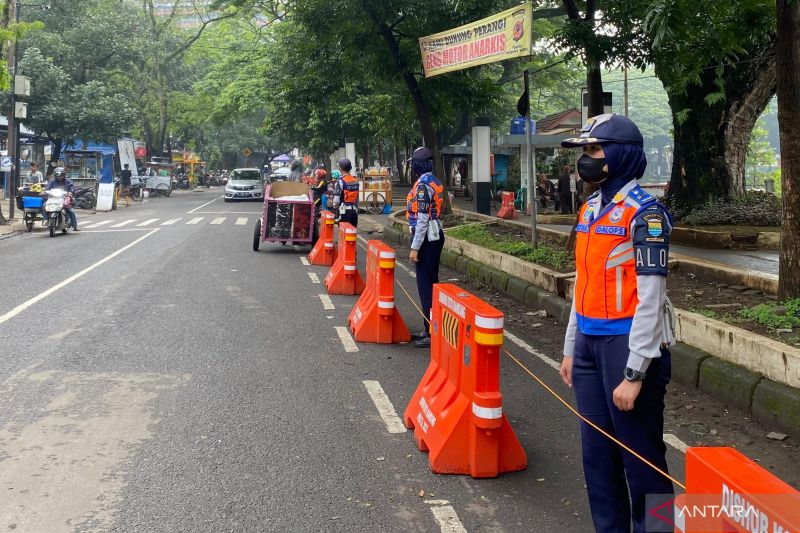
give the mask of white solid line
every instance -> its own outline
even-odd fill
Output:
[[[135,219],[129,219],[113,225],[109,227],[113,228],[117,228],[125,226],[133,222],[135,222]]]
[[[148,233],[93,264],[23,303],[17,306],[8,312],[0,316],[0,325],[19,314],[28,308],[88,273],[129,249],[160,230],[156,229],[152,230]]]
[[[685,453],[688,447],[688,445],[681,440],[676,436],[672,434],[668,433],[664,433],[663,438],[664,442],[670,445],[682,453]]]
[[[305,266],[310,266],[310,264],[307,258],[308,257],[302,256],[300,258],[301,263]]]
[[[213,220],[212,220],[210,224],[218,225],[223,223],[226,219],[228,217],[218,217]]]
[[[235,223],[235,225],[246,225],[248,221],[248,218],[244,217],[238,217]]]
[[[313,283],[318,284],[320,283],[320,281],[317,274],[312,272],[308,272],[308,275]]]
[[[395,261],[395,265],[403,270],[410,276],[413,278],[416,278],[416,273],[408,267],[399,261]],[[358,239],[367,244],[368,242],[364,237],[359,235]],[[364,246],[361,247],[366,251],[368,249]]]
[[[91,224],[84,226],[84,229],[94,228],[102,226],[110,223],[114,221],[111,220],[105,220],[107,221],[102,221]]]
[[[345,351],[349,353],[354,352],[358,352],[359,350],[348,330],[346,327],[338,326],[335,329],[338,336],[344,347]]]
[[[374,380],[364,380],[362,382],[376,407],[389,433],[399,434],[407,431],[401,420],[397,414],[390,400],[382,388],[379,382]]]
[[[258,212],[246,211],[198,211],[194,214],[223,214],[227,215],[240,214],[254,215],[258,216],[262,213]]]
[[[159,220],[158,218],[154,219],[150,219],[143,222],[139,224],[137,224],[137,227],[141,227],[150,225]]]
[[[335,306],[332,301],[329,295],[325,294],[318,294],[319,297],[325,310],[334,310]]]
[[[524,349],[544,362],[556,370],[560,372],[560,363],[538,351],[523,340],[517,337],[507,330],[504,330],[504,336],[521,348]]]
[[[205,218],[203,217],[196,217],[185,223],[188,225],[192,225],[197,224]]]
[[[165,226],[172,225],[176,223],[182,219],[183,218],[173,218],[175,219],[170,219],[160,224],[161,226]]]
[[[454,508],[450,505],[433,505],[430,507],[435,519],[439,526],[442,533],[466,533],[466,530],[458,517]]]
[[[220,196],[210,201],[187,212],[187,214],[190,214],[208,205],[221,198],[224,196]]]
[[[114,229],[86,230],[82,230],[82,233],[105,233],[126,232],[145,232],[150,230],[150,228],[139,228],[141,229],[133,228],[128,228],[126,229]]]

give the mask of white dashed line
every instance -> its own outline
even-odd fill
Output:
[[[376,407],[389,433],[397,434],[406,433],[407,430],[396,412],[390,400],[382,388],[379,382],[374,380],[364,380],[362,382]]]
[[[300,258],[301,263],[305,266],[309,266],[310,264],[307,258],[308,257],[302,256]]]
[[[338,336],[343,345],[345,351],[349,353],[354,352],[358,352],[359,350],[348,330],[346,327],[338,326],[335,329]]]
[[[676,436],[672,434],[668,433],[664,433],[663,438],[664,442],[670,445],[682,453],[685,453],[688,447],[688,445],[681,440]]]
[[[319,297],[325,310],[334,310],[335,306],[332,301],[329,295],[325,294],[319,294]]]
[[[135,222],[135,219],[130,219],[118,223],[111,226],[109,227],[116,228],[117,228],[125,226],[134,222]]]
[[[150,225],[158,221],[159,219],[157,218],[155,219],[150,219],[143,222],[139,224],[137,224],[137,227],[141,227]]]
[[[218,217],[214,219],[213,219],[210,224],[214,225],[218,225],[223,223],[226,219],[228,217]]]
[[[106,221],[97,222],[89,225],[84,226],[84,229],[87,229],[99,227],[108,224],[112,222],[114,222],[110,220],[106,220]]]
[[[196,217],[185,223],[188,225],[193,225],[197,224],[205,218],[203,217]]]
[[[508,339],[521,348],[527,351],[538,358],[551,367],[560,372],[560,363],[545,355],[538,351],[521,339],[517,337],[507,330],[504,330],[504,334]]]
[[[317,274],[312,272],[308,272],[308,275],[312,282],[312,283],[319,284],[320,282],[319,278]]]
[[[165,226],[172,225],[181,220],[181,218],[176,218],[174,219],[170,219],[162,223],[161,222],[161,226]]]
[[[429,500],[425,502],[428,503],[436,521],[442,533],[466,533],[466,530],[460,520],[454,508],[445,500]]]
[[[235,225],[246,225],[248,221],[248,218],[244,217],[238,217],[235,223]]]

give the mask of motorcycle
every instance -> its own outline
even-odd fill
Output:
[[[74,198],[74,207],[80,209],[92,209],[96,203],[96,197],[94,191],[94,187],[85,187],[76,189],[73,196]]]
[[[50,237],[54,237],[56,232],[60,230],[62,234],[66,234],[69,222],[69,217],[66,209],[72,207],[72,196],[62,189],[52,189],[47,191],[48,198],[45,203],[45,210]]]

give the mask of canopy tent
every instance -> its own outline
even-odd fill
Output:
[[[272,159],[273,162],[287,162],[291,161],[291,157],[286,154],[281,154]]]

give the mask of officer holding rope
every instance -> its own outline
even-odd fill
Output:
[[[578,174],[585,181],[601,187],[581,208],[576,229],[576,282],[560,373],[564,382],[575,390],[578,412],[668,473],[663,439],[664,397],[672,373],[669,347],[673,343],[671,307],[665,295],[671,218],[666,209],[636,183],[647,167],[641,132],[629,118],[610,113],[591,118],[578,138],[564,140],[562,146],[584,150],[577,164]],[[649,532],[649,510],[672,499],[672,482],[618,446],[584,422],[581,431],[584,472],[594,527],[600,533],[630,532]],[[669,513],[670,506],[660,514]]]

